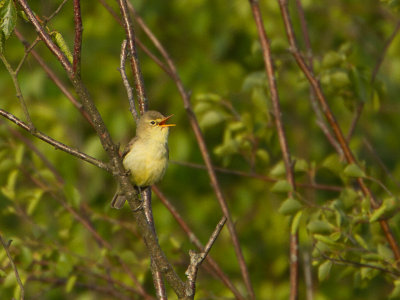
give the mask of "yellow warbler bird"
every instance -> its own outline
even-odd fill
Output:
[[[169,151],[168,150],[168,143],[169,127],[176,124],[165,124],[172,115],[165,117],[160,113],[156,111],[146,111],[140,118],[137,125],[136,136],[131,140],[122,154],[124,167],[129,171],[132,183],[140,189],[150,186],[160,181],[164,175],[167,167]],[[122,208],[126,200],[124,195],[118,190],[112,200],[111,206],[118,209]]]

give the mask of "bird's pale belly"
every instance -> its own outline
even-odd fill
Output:
[[[130,171],[131,175],[131,179],[134,184],[141,187],[153,185],[154,184],[161,180],[166,170],[168,161],[168,151],[164,145],[160,146],[150,145],[141,145],[139,148],[134,145],[129,153],[124,157],[123,163],[125,168]]]

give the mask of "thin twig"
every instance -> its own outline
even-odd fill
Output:
[[[251,173],[242,171],[229,169],[221,167],[214,167],[214,171],[218,172],[237,176],[253,178],[264,181],[273,183],[278,181],[278,179],[273,178],[263,175],[255,173]],[[310,189],[322,190],[337,191],[339,192],[343,190],[343,187],[323,184],[313,183],[302,183],[296,182],[296,186],[299,187]],[[206,166],[201,164],[189,162],[171,160],[170,163],[179,165],[198,169],[207,170]]]
[[[397,35],[400,29],[400,21],[398,21],[392,33],[389,37],[385,43],[384,47],[376,63],[371,76],[371,87],[374,84],[376,77],[383,62],[387,52],[393,41]]]
[[[82,37],[82,30],[83,32],[82,24],[81,11],[80,0],[73,0],[74,19],[75,31],[74,47],[73,58],[73,71],[75,75],[76,76],[80,77],[81,71],[81,59]]]
[[[320,127],[322,131],[325,135],[329,142],[339,155],[341,157],[343,157],[343,152],[340,146],[336,140],[332,135],[331,131],[328,127],[325,121],[319,105],[317,101],[316,96],[312,88],[310,86],[310,96],[311,106],[315,113],[317,119],[316,124]],[[313,68],[313,55],[310,38],[308,33],[307,24],[304,14],[304,11],[302,5],[301,0],[296,0],[296,6],[298,14],[300,20],[301,28],[302,35],[304,39],[306,51],[306,55],[310,72],[314,73]]]
[[[33,49],[38,43],[40,40],[40,38],[38,36],[33,43],[30,45],[27,43],[25,46],[25,52],[23,57],[15,70],[15,73],[17,76],[22,66],[26,60],[28,56]],[[15,30],[16,32],[16,29]]]
[[[35,128],[30,116],[28,109],[19,85],[17,77],[17,73],[14,71],[9,63],[2,53],[0,53],[0,58],[5,66],[11,77],[16,91],[16,95],[20,102],[26,121],[28,125],[29,129],[28,131],[35,131]]]
[[[20,296],[20,300],[24,300],[24,287],[23,285],[16,266],[10,253],[9,248],[11,244],[12,240],[10,240],[7,244],[4,240],[1,234],[0,235],[0,241],[4,249],[5,250],[15,275],[17,282],[20,288],[21,293]]]
[[[138,46],[142,49],[144,53],[150,57],[150,59],[154,61],[167,75],[172,76],[171,72],[167,66],[142,43],[138,37],[136,37],[136,42]],[[103,6],[113,17],[122,27],[123,23],[120,19],[117,13],[107,4],[105,0],[98,0]]]
[[[143,115],[143,112],[147,111],[148,107],[148,103],[147,98],[145,93],[144,84],[140,67],[137,55],[136,46],[136,41],[131,19],[126,0],[118,0],[119,5],[123,21],[123,25],[125,30],[130,53],[130,59],[132,71],[134,77],[135,87],[137,92],[140,111]]]
[[[63,0],[63,1],[52,14],[48,17],[44,17],[45,23],[46,24],[50,22],[61,10],[68,0]]]
[[[189,251],[190,259],[190,263],[185,273],[188,279],[186,283],[186,296],[194,298],[195,292],[197,274],[200,266],[208,254],[220,233],[227,219],[226,216],[222,217],[209,239],[202,253],[197,253],[192,250]]]
[[[178,223],[187,235],[192,243],[196,246],[199,251],[203,251],[204,247],[203,245],[195,234],[190,228],[188,224],[186,223],[173,205],[167,198],[160,190],[157,186],[152,186],[152,189],[158,197]],[[206,258],[206,262],[209,264],[212,269],[225,285],[230,289],[237,299],[244,300],[243,296],[239,292],[234,285],[227,276],[222,270],[217,263],[209,254]]]
[[[241,271],[242,276],[251,299],[254,299],[254,291],[251,282],[250,276],[240,245],[239,239],[229,211],[227,203],[218,182],[218,180],[210,158],[204,138],[196,117],[191,106],[190,99],[190,94],[186,91],[178,73],[175,65],[168,53],[161,43],[144,22],[142,18],[136,14],[136,21],[156,47],[166,62],[171,72],[172,79],[175,83],[183,101],[192,129],[193,130],[209,175],[211,183],[219,203],[224,214],[227,218],[227,225],[238,261]],[[128,4],[130,9],[134,10],[130,2]]]
[[[133,92],[133,88],[130,86],[129,81],[127,77],[125,69],[125,65],[127,53],[127,42],[125,39],[122,43],[121,47],[120,62],[120,66],[119,70],[121,74],[122,80],[127,93],[129,104],[129,108],[132,115],[136,121],[137,123],[139,119],[139,118],[138,114],[136,110],[134,97]]]
[[[32,132],[29,126],[10,113],[0,108],[0,115],[6,118],[20,127],[29,132],[34,136],[51,145],[58,149],[70,154],[94,165],[111,173],[111,167],[107,164],[80,151],[72,148],[56,140],[37,130]]]
[[[372,156],[377,162],[378,164],[390,179],[400,188],[400,183],[393,175],[384,163],[372,145],[366,137],[363,138],[363,143],[366,147],[366,148]]]
[[[320,85],[318,81],[312,73],[300,54],[295,37],[294,30],[288,8],[288,0],[278,0],[286,31],[292,53],[298,65],[303,72],[310,84],[321,106],[327,120],[334,133],[336,138],[342,149],[346,159],[349,164],[357,164],[356,160],[330,107],[327,101]],[[386,220],[379,220],[380,224],[386,238],[395,256],[396,260],[400,260],[400,249],[394,236]],[[357,178],[357,181],[364,195],[370,199],[371,207],[376,210],[379,206],[379,203],[375,196],[367,186],[362,178]]]
[[[296,190],[296,185],[294,177],[293,165],[282,120],[281,116],[282,114],[277,86],[276,85],[275,72],[271,55],[270,44],[263,23],[260,7],[258,1],[250,0],[250,4],[252,9],[254,19],[257,29],[262,50],[266,74],[268,79],[269,89],[273,106],[274,117],[279,140],[286,171],[286,178],[291,186],[291,190],[287,193],[289,198],[293,197]],[[290,233],[290,300],[298,299],[298,232]]]

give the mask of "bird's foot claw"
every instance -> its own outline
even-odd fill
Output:
[[[143,209],[143,201],[141,201],[141,202],[137,208],[132,209],[133,212],[137,212],[142,209]]]

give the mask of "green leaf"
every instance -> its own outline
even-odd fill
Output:
[[[70,293],[74,287],[77,280],[77,276],[75,275],[71,276],[70,276],[67,281],[65,288],[66,293]]]
[[[332,264],[332,262],[330,261],[326,261],[320,265],[318,269],[318,277],[319,281],[324,281],[329,275],[331,270]]]
[[[308,223],[307,228],[311,233],[328,234],[332,232],[334,228],[331,224],[326,221],[319,220],[315,220]]]
[[[347,165],[343,172],[346,176],[355,177],[361,177],[361,178],[365,177],[365,174],[363,170],[357,165],[353,163],[351,164]]]
[[[342,71],[336,71],[330,75],[330,82],[334,88],[341,88],[347,86],[351,83],[349,76],[346,72]]]
[[[387,208],[387,202],[383,202],[379,208],[374,210],[371,215],[369,219],[371,223],[378,221],[386,212]]]
[[[1,7],[0,8],[0,28],[1,30],[4,34],[5,39],[8,39],[11,34],[13,31],[16,24],[17,15],[15,6],[13,1],[11,0],[4,0]]]
[[[298,211],[296,215],[294,217],[291,224],[291,233],[292,235],[297,233],[298,229],[301,219],[303,212],[304,211]]]
[[[363,247],[365,249],[369,249],[369,247],[367,243],[366,242],[363,237],[362,238],[359,234],[355,234],[354,237],[356,241],[357,241],[359,245]]]
[[[385,260],[393,260],[393,253],[391,249],[385,245],[383,244],[378,244],[377,248],[378,254],[382,256]]]
[[[2,193],[8,198],[11,200],[14,200],[15,198],[15,185],[17,178],[18,174],[18,170],[14,170],[9,173],[9,174],[7,182],[7,185],[1,188]]]
[[[287,180],[279,180],[272,186],[271,191],[277,193],[286,193],[292,190],[292,187]]]
[[[338,174],[342,171],[343,165],[339,158],[337,154],[333,154],[329,156],[323,161],[322,166],[328,169],[333,172],[333,173]]]
[[[339,66],[342,63],[343,59],[343,55],[337,52],[331,51],[324,55],[322,62],[322,67],[328,69]]]
[[[307,172],[309,168],[307,161],[303,159],[298,159],[300,160],[296,160],[295,163],[294,170],[297,172]]]
[[[28,215],[32,215],[36,208],[44,192],[44,190],[40,189],[36,189],[32,194],[32,195],[29,200],[29,203],[27,209],[27,213]]]
[[[394,287],[389,296],[389,299],[399,299],[400,297],[400,280],[395,280],[394,283]]]
[[[281,160],[274,166],[270,172],[270,175],[273,177],[279,177],[287,173],[286,172],[285,166],[283,161]]]
[[[292,215],[299,211],[302,207],[302,204],[297,200],[293,198],[289,198],[282,202],[282,203],[278,211],[282,214],[285,215]]]
[[[22,162],[25,150],[25,148],[23,144],[20,144],[17,148],[15,152],[15,160],[17,165],[20,165]]]

